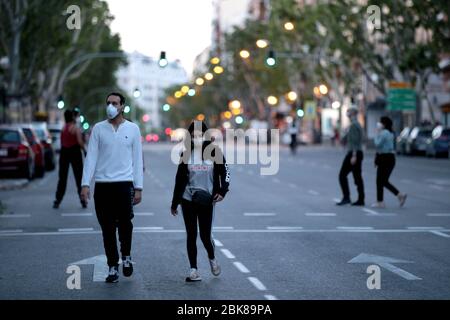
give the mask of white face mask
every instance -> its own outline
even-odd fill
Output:
[[[377,129],[380,130],[384,129],[384,127],[382,123],[378,122],[377,123]]]
[[[106,109],[107,117],[111,120],[117,117],[119,113],[118,109],[111,104],[109,104]]]

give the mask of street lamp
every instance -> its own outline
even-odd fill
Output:
[[[139,89],[137,88],[136,88],[133,93],[134,98],[139,98],[141,95],[141,93]]]
[[[202,86],[204,83],[205,82],[203,78],[199,77],[200,78],[197,78],[195,82],[198,86]]]
[[[213,74],[208,72],[208,73],[205,74],[204,78],[209,81],[213,79],[214,75],[213,77]]]
[[[328,89],[326,85],[323,84],[319,86],[319,90],[320,94],[325,95],[328,93]]]
[[[189,86],[185,85],[181,87],[181,92],[184,94],[188,93],[189,89],[190,90]]]
[[[241,106],[241,104],[239,100],[234,100],[229,103],[229,107],[232,109],[239,109]]]
[[[220,58],[216,57],[212,57],[214,58],[210,58],[212,59],[210,60],[211,64],[216,65],[220,63]]]
[[[166,53],[165,51],[161,51],[160,56],[159,62],[158,62],[160,67],[164,68],[165,67],[168,65],[168,61],[166,57]]]
[[[250,57],[250,52],[247,50],[241,50],[239,54],[242,57],[240,58],[247,59]]]
[[[339,101],[334,101],[331,106],[332,106],[333,109],[339,109],[341,105]]]
[[[275,65],[276,63],[275,52],[272,50],[270,50],[266,59],[266,64],[271,67]]]
[[[176,99],[177,98],[178,99],[182,97],[183,95],[181,91],[176,91],[174,95]]]
[[[220,74],[223,73],[224,70],[223,67],[219,66],[215,66],[213,70],[216,74]]]
[[[296,101],[298,96],[296,92],[292,91],[291,91],[287,93],[287,99],[291,102],[292,102]]]

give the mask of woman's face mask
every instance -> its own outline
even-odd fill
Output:
[[[109,104],[106,109],[107,117],[111,120],[115,118],[119,115],[119,111],[114,105],[110,104]]]
[[[377,122],[377,129],[380,130],[384,129],[384,125],[380,122]]]

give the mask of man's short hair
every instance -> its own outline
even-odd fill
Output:
[[[120,99],[120,103],[121,105],[125,104],[125,97],[121,94],[117,92],[111,92],[111,93],[107,95],[106,100],[107,103],[109,96],[118,96]]]

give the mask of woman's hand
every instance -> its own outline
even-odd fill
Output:
[[[221,194],[216,194],[213,199],[214,204],[215,202],[219,202],[223,200],[224,199],[223,196],[219,195]]]
[[[177,208],[173,209],[175,208],[171,208],[171,213],[174,217],[178,215],[178,213]]]

